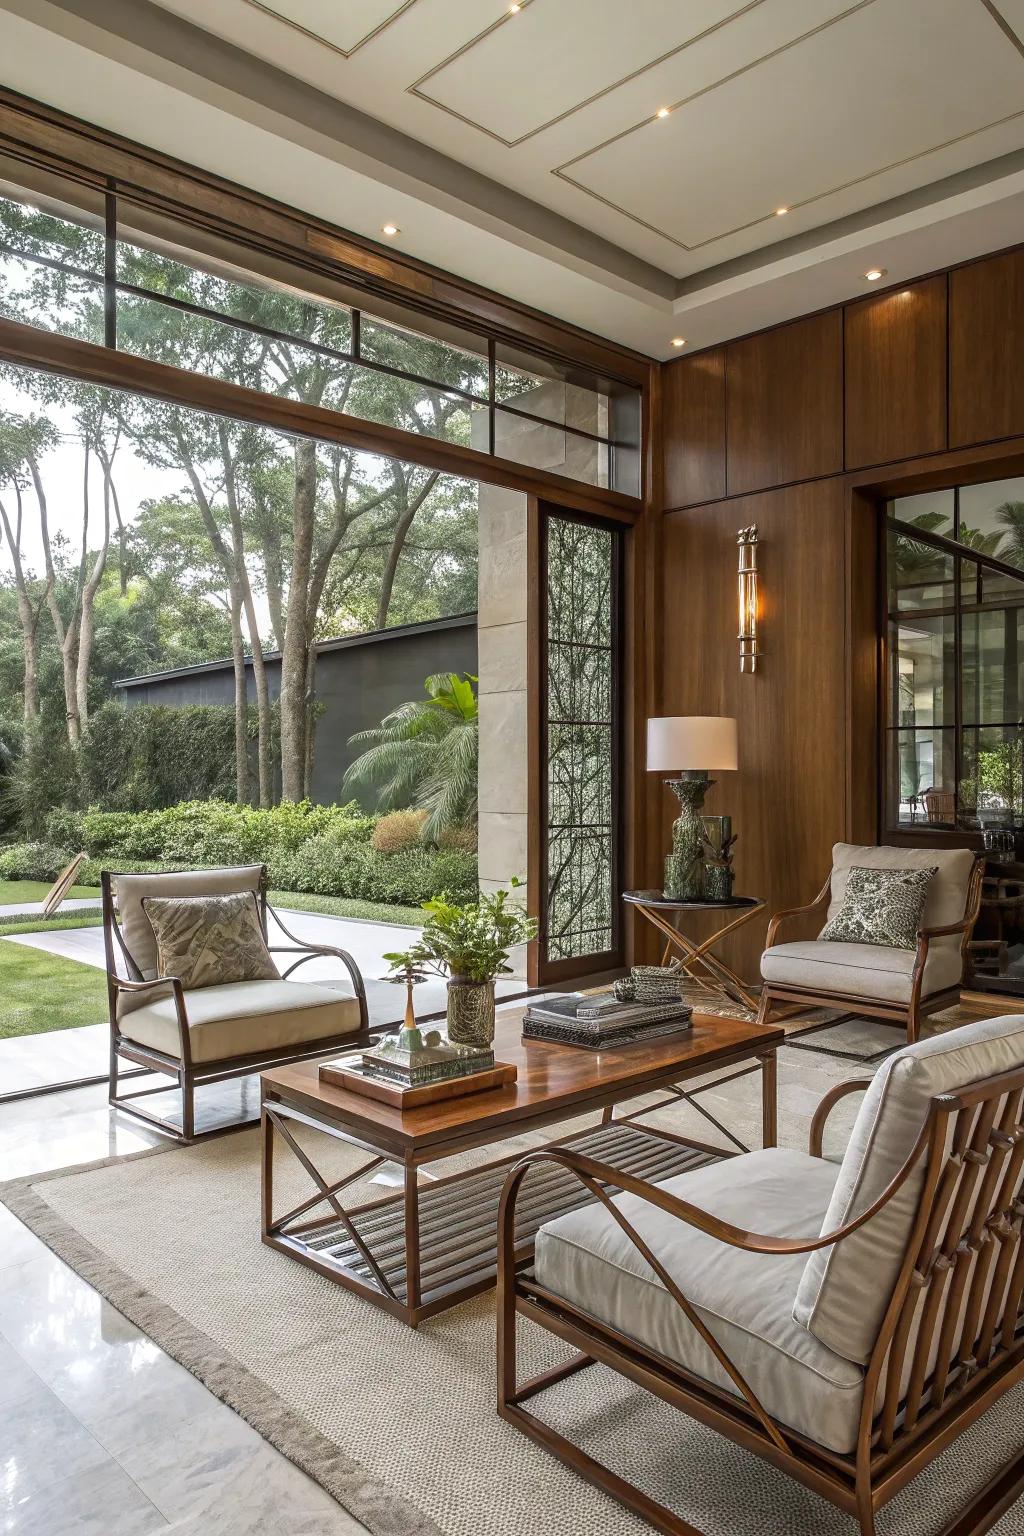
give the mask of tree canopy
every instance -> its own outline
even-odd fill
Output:
[[[5,366],[0,372],[0,720],[20,713],[27,729],[59,728],[76,749],[117,676],[231,656],[235,678],[235,773],[237,798],[269,804],[279,777],[284,798],[301,799],[309,788],[315,744],[317,639],[470,610],[476,603],[476,485],[414,466],[49,375]],[[486,361],[426,336],[366,319],[360,356],[418,376],[417,380],[362,366],[343,355],[352,341],[350,313],[342,306],[248,278],[211,262],[207,271],[155,250],[120,242],[117,317],[118,346],[158,361],[455,442],[470,442],[470,403],[455,391],[486,387]],[[26,257],[0,256],[0,313],[96,341],[103,335],[102,288],[87,274],[103,271],[101,232],[23,204],[0,200],[0,238]],[[250,786],[246,665],[254,683],[257,743],[255,784]],[[282,651],[281,700],[272,708],[264,662],[268,648]]]

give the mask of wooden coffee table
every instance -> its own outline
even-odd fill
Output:
[[[699,1103],[699,1096],[731,1079],[760,1071],[762,1079],[762,1141],[766,1147],[776,1142],[776,1050],[785,1032],[738,1019],[694,1015],[692,1029],[677,1036],[595,1052],[521,1038],[522,1009],[499,1012],[495,1048],[497,1059],[518,1065],[518,1082],[499,1089],[459,1097],[406,1112],[320,1081],[316,1061],[279,1067],[262,1075],[262,1240],[384,1308],[412,1325],[495,1284],[497,1211],[504,1178],[515,1156],[484,1162],[467,1171],[420,1185],[418,1170],[426,1164],[595,1111],[603,1111],[602,1124],[561,1140],[626,1172],[657,1181],[733,1153],[638,1123],[641,1118],[680,1099],[692,1104],[741,1152],[749,1149]],[[544,1222],[588,1202],[589,1197],[572,1176],[553,1166],[530,1175],[533,1185],[520,1199],[519,1258],[529,1259],[536,1232]],[[318,1168],[316,1157],[294,1135],[303,1126],[360,1147],[371,1156],[357,1169],[333,1181]],[[278,1144],[299,1161],[312,1182],[313,1193],[283,1213],[275,1212],[274,1161]],[[345,1188],[386,1162],[400,1163],[405,1175],[403,1191],[346,1209],[339,1198]],[[658,1102],[616,1117],[614,1105],[659,1090]],[[687,1089],[681,1085],[711,1071],[716,1080]]]

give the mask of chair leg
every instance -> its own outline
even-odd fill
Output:
[[[108,1103],[112,1106],[116,1106],[117,1102],[118,1074],[118,1054],[114,1037],[112,1030],[110,1040],[108,1078]]]
[[[182,1111],[182,1137],[185,1142],[191,1142],[194,1137],[194,1084],[190,1076],[184,1073],[181,1077]]]
[[[920,1028],[919,1003],[918,999],[914,998],[909,1007],[907,1019],[907,1036],[908,1044],[913,1044],[918,1041]]]
[[[771,997],[766,983],[762,988],[756,1020],[758,1026],[765,1026],[769,1021],[771,1010]]]

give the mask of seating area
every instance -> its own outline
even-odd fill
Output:
[[[487,0],[0,0],[0,1531],[22,1536],[1024,1536],[1024,0],[737,1]]]

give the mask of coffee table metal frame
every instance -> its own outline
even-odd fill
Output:
[[[262,1241],[391,1312],[415,1329],[419,1322],[495,1285],[497,1264],[497,1210],[505,1174],[520,1154],[502,1157],[472,1169],[421,1184],[418,1171],[427,1164],[602,1109],[601,1124],[557,1141],[639,1176],[658,1181],[734,1152],[637,1123],[644,1117],[682,1100],[698,1110],[740,1152],[749,1148],[700,1103],[698,1097],[740,1077],[760,1071],[762,1079],[762,1142],[766,1146],[776,1145],[776,1049],[783,1037],[781,1030],[761,1030],[758,1039],[722,1058],[686,1069],[663,1067],[640,1086],[615,1085],[554,1108],[539,1106],[527,1114],[468,1132],[457,1125],[427,1145],[409,1144],[361,1114],[358,1096],[343,1117],[281,1083],[279,1071],[263,1074],[262,1115]],[[524,1198],[517,1256],[525,1263],[532,1257],[533,1239],[542,1223],[588,1202],[577,1181],[554,1168],[536,1180],[532,1194]],[[294,1133],[302,1127],[365,1150],[369,1160],[333,1181]],[[279,1145],[292,1154],[312,1181],[314,1193],[282,1213],[275,1212],[275,1155]],[[399,1163],[404,1177],[401,1192],[346,1207],[340,1198],[346,1189],[387,1163]],[[615,1105],[660,1091],[659,1101],[616,1116]],[[684,1089],[686,1079],[715,1072],[713,1081]]]

